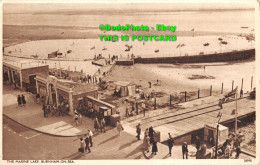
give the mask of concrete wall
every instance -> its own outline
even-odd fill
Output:
[[[129,60],[125,61],[116,61],[116,65],[133,65],[134,64],[134,60]]]
[[[47,66],[42,66],[31,68],[26,69],[22,69],[22,74],[23,82],[29,83],[29,76],[32,75],[36,75],[36,73],[40,73],[47,76],[49,75],[49,66],[45,65]]]
[[[165,57],[147,58],[137,58],[133,61],[136,63],[197,63],[216,62],[222,62],[235,61],[251,59],[255,59],[255,49],[251,49],[249,50],[239,51],[233,52],[229,52],[217,54],[198,55],[194,56],[189,56],[169,57]]]

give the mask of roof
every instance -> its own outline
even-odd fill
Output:
[[[135,85],[133,83],[124,81],[118,81],[114,83],[115,85],[122,86]]]
[[[22,69],[26,69],[40,67],[45,66],[49,66],[45,64],[42,64],[42,63],[32,60],[19,60],[17,61],[3,61],[3,65],[7,66],[12,68],[21,70]]]
[[[213,123],[215,124],[206,124],[205,127],[209,127],[213,129],[216,129],[217,127],[217,123]],[[229,128],[224,126],[220,124],[219,125],[219,129],[220,131],[228,129]]]

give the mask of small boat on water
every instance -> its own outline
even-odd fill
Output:
[[[106,50],[108,49],[104,47],[102,50]]]
[[[202,44],[205,46],[209,46],[211,44],[207,43]]]
[[[30,56],[34,58],[38,58],[38,57],[37,53],[36,55],[32,55]]]
[[[159,49],[155,50],[155,53],[158,53],[159,51]]]
[[[229,43],[225,41],[221,41],[221,44],[225,44],[225,45]]]
[[[68,50],[67,53],[71,53],[72,51],[73,50]]]
[[[248,27],[240,27],[243,28],[250,28]]]

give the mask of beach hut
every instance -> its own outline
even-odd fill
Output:
[[[117,81],[116,83],[115,81],[116,88],[115,86],[115,91],[120,94],[118,95],[121,97],[131,96],[135,94],[136,89],[136,85],[132,83],[123,81]]]
[[[204,127],[204,141],[206,141],[210,143],[215,145],[216,144],[217,128],[217,124],[206,124]],[[226,140],[227,138],[228,140],[228,127],[226,127],[222,125],[219,124],[218,140],[218,144],[223,144]]]

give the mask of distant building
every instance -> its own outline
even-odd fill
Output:
[[[3,76],[4,82],[10,85],[10,84],[21,89],[24,89],[32,93],[36,93],[36,83],[34,78],[36,77],[36,74],[48,75],[49,73],[49,66],[45,64],[40,63],[35,61],[21,60],[19,61],[3,61]]]

